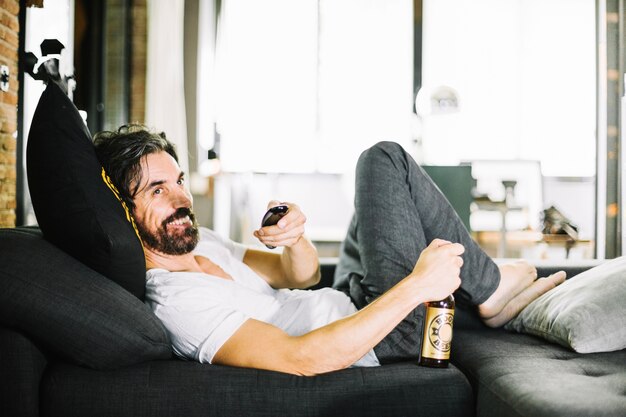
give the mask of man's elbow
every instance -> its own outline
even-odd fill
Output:
[[[321,280],[321,274],[319,264],[315,272],[311,275],[310,275],[308,279],[298,282],[298,285],[293,288],[302,289],[306,289],[318,284]]]
[[[321,270],[319,265],[319,263],[315,272],[311,277],[309,280],[308,287],[310,287],[319,284],[321,280]]]
[[[300,376],[314,376],[343,369],[347,368],[354,362],[350,362],[347,355],[340,358],[320,347],[316,347],[305,343],[303,339],[295,338],[297,340],[295,348],[290,351],[289,358],[290,365],[288,372]],[[336,356],[335,360],[333,360],[333,356]]]

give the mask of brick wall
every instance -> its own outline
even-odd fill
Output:
[[[18,16],[19,12],[19,0],[0,0],[0,65],[8,65],[10,73],[9,92],[0,92],[0,227],[14,227],[16,219],[15,215],[16,203],[16,142],[18,91],[19,87],[17,82],[18,68],[19,24]],[[146,0],[134,0],[132,14],[133,23],[132,44],[130,120],[143,123],[145,111],[145,77],[146,55]],[[41,7],[43,2],[30,0],[27,4]]]
[[[17,81],[18,67],[19,23],[18,19],[19,7],[19,0],[0,0],[0,65],[8,66],[10,73],[9,92],[0,92],[0,227],[15,227],[16,192],[16,142],[15,135],[17,128],[18,85]]]

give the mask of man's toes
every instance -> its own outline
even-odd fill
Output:
[[[530,287],[526,298],[531,302],[532,301],[555,287],[561,283],[558,280],[551,276],[544,278],[540,278]]]
[[[552,274],[548,277],[547,278],[552,280],[555,284],[555,286],[560,284],[564,282],[566,279],[566,272],[561,270],[553,274]]]

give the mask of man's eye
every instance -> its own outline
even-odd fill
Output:
[[[185,183],[185,179],[183,178],[182,178],[178,180],[177,183],[179,185],[183,185]]]
[[[153,194],[158,195],[162,194],[162,192],[163,190],[159,188],[157,189],[155,189],[153,193]]]

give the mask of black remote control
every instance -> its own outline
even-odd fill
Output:
[[[261,224],[262,227],[271,226],[277,224],[280,219],[286,214],[289,208],[287,205],[278,205],[267,210],[267,211],[263,217]],[[274,246],[266,245],[267,248],[272,249],[277,248]]]

